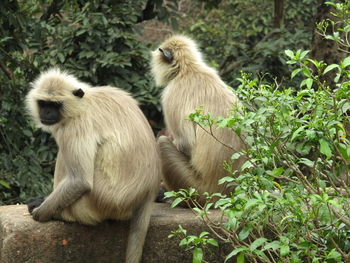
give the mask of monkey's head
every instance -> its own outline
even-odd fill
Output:
[[[161,86],[166,85],[179,74],[183,73],[185,74],[195,68],[199,66],[205,65],[202,58],[201,54],[198,49],[196,43],[191,39],[185,36],[181,35],[174,35],[163,42],[156,50],[152,51],[152,59],[151,63],[152,71],[154,77],[157,85]]]
[[[88,85],[79,81],[73,76],[63,72],[56,68],[54,68],[42,73],[32,84],[32,88],[26,98],[26,104],[27,108],[39,127],[47,131],[48,131],[57,124],[63,121],[66,121],[77,116],[84,111],[84,106],[87,105],[83,102],[86,89],[90,87]]]

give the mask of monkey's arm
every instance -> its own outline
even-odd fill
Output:
[[[35,208],[32,213],[34,219],[38,221],[47,221],[51,219],[60,219],[60,214],[64,208],[72,204],[84,194],[92,189],[93,184],[94,162],[97,144],[95,141],[90,138],[81,139],[83,138],[76,139],[70,138],[69,144],[59,147],[59,151],[63,151],[58,156],[57,162],[59,162],[56,167],[64,167],[64,169],[59,169],[55,171],[55,178],[61,171],[65,172],[64,176],[60,175],[62,179],[57,185],[53,191],[38,208]]]

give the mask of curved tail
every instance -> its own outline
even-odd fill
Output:
[[[163,174],[166,186],[170,189],[176,191],[180,189],[188,189],[188,188],[201,185],[201,177],[199,172],[195,170],[191,164],[190,159],[187,155],[179,151],[173,143],[169,137],[163,136],[158,137],[158,142],[160,149],[161,153],[162,165]]]

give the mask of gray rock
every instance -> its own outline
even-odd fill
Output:
[[[42,223],[34,221],[24,205],[0,206],[0,263],[7,263],[66,263],[70,262],[99,263],[124,262],[126,244],[125,244],[128,232],[128,222],[108,221],[92,227],[78,224],[53,221]],[[190,209],[182,208],[171,209],[168,204],[155,204],[144,248],[142,262],[147,263],[167,263],[192,262],[192,253],[179,246],[179,239],[169,239],[168,235],[181,225],[188,230],[188,234],[198,234],[203,231],[209,231],[195,216]],[[207,256],[208,262],[223,262],[224,252],[229,247],[214,248]],[[213,211],[212,218],[216,220],[219,216],[219,211]]]

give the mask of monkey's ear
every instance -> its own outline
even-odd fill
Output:
[[[76,96],[80,98],[82,98],[84,95],[85,94],[83,90],[79,88],[80,89],[75,90],[72,92],[74,96]]]
[[[173,55],[171,51],[167,49],[165,49],[159,48],[159,50],[162,54],[166,62],[168,62],[170,64],[173,60]]]

